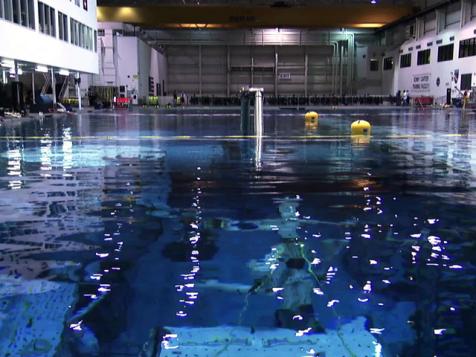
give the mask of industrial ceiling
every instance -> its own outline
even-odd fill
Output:
[[[369,3],[346,3],[341,5],[329,4],[298,6],[256,6],[240,5],[236,3],[232,5],[151,5],[147,4],[134,6],[106,5],[98,7],[98,20],[104,22],[120,22],[133,24],[146,28],[277,28],[379,28],[415,12],[414,7],[407,5],[391,5],[379,4],[374,6]]]

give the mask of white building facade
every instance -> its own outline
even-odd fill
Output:
[[[397,62],[396,77],[394,84],[394,90],[408,90],[412,96],[432,96],[439,102],[445,101],[447,89],[451,90],[452,97],[457,97],[465,91],[469,91],[476,86],[476,21],[472,21],[460,29],[450,29],[437,34],[430,34],[421,38],[404,43],[400,48],[400,54]]]
[[[167,78],[167,67],[165,54],[150,46],[140,38],[138,33],[134,34],[131,30],[132,26],[120,23],[100,22],[98,26],[98,36],[97,47],[99,56],[98,61],[99,70],[97,75],[83,77],[81,85],[84,91],[89,87],[114,87],[119,89],[119,96],[130,98],[132,103],[145,103],[149,96],[160,96],[164,94]]]
[[[51,69],[55,72],[98,73],[97,35],[96,0],[0,0],[0,58],[3,77],[7,71],[11,77],[16,67],[21,75],[24,71]]]
[[[461,0],[444,2],[434,7],[424,11],[409,19],[390,25],[387,29],[381,30],[374,42],[360,45],[356,50],[357,56],[357,86],[360,93],[383,94],[395,94],[399,91],[407,90],[411,97],[433,97],[437,103],[442,104],[447,101],[447,94],[452,98],[461,98],[464,92],[475,92],[476,84],[476,0]]]

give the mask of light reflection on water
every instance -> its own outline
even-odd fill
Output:
[[[125,351],[133,345],[137,353],[149,339],[150,329],[167,326],[211,327],[225,325],[258,328],[292,327],[302,339],[319,326],[335,331],[360,316],[367,317],[367,329],[374,337],[375,353],[386,355],[451,355],[450,341],[458,346],[457,355],[473,355],[474,348],[467,332],[475,321],[463,316],[475,316],[474,299],[474,221],[468,213],[474,208],[474,119],[456,117],[449,122],[443,112],[414,115],[405,112],[384,114],[370,112],[363,115],[375,115],[374,137],[369,141],[354,141],[342,135],[350,121],[344,116],[321,117],[319,127],[307,128],[299,115],[266,116],[263,140],[233,138],[239,128],[238,117],[174,116],[82,115],[80,128],[75,117],[25,124],[2,140],[0,162],[0,240],[2,277],[1,300],[24,295],[26,282],[48,281],[73,283],[78,294],[69,300],[63,296],[65,319],[72,335],[65,334],[63,344],[78,347],[86,336],[105,353]],[[38,296],[53,288],[49,285],[34,285]],[[312,319],[302,307],[312,305]],[[59,321],[57,333],[61,334],[63,322]],[[170,347],[181,348],[176,340]],[[340,340],[350,344],[345,335]],[[390,135],[407,135],[391,139]],[[292,312],[288,317],[283,307]]]

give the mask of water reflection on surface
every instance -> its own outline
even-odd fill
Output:
[[[350,356],[371,351],[373,355],[434,356],[473,356],[476,351],[471,332],[475,324],[475,222],[470,213],[474,209],[475,137],[473,112],[461,117],[461,112],[334,111],[321,114],[318,126],[307,126],[300,114],[277,112],[265,114],[265,135],[261,138],[241,138],[238,114],[232,112],[160,114],[154,115],[143,112],[83,114],[79,117],[50,118],[17,126],[0,127],[0,269],[0,323],[6,332],[0,341],[1,354],[21,355],[41,348],[43,355],[67,355],[122,354],[169,355],[167,351],[195,352],[191,346],[209,347],[212,355],[232,355],[238,347],[249,355],[258,344],[262,351],[278,353],[283,346],[299,346],[309,353],[326,350],[313,339],[323,331],[336,350]],[[367,117],[374,125],[372,139],[358,140],[347,135],[351,120]]]

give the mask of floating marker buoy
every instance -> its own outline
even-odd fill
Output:
[[[370,135],[371,133],[371,127],[370,123],[364,120],[356,120],[358,121],[354,121],[351,125],[351,135]]]
[[[351,138],[351,142],[353,145],[360,146],[365,146],[369,144],[371,139],[371,136],[369,135],[352,135]]]
[[[319,117],[318,113],[314,112],[315,111],[310,111],[305,114],[305,120],[308,121],[316,121]]]

